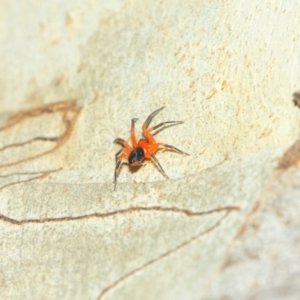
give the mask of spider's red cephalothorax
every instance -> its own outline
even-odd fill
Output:
[[[157,143],[153,136],[153,131],[154,131],[160,128],[161,129],[169,124],[174,125],[183,123],[183,121],[167,121],[159,124],[149,129],[148,128],[149,124],[157,113],[161,111],[164,107],[160,108],[149,115],[142,127],[143,134],[145,138],[141,138],[138,142],[135,135],[135,131],[134,124],[138,119],[134,118],[131,122],[131,134],[132,146],[127,142],[123,139],[117,138],[114,142],[122,145],[123,147],[117,152],[115,156],[116,160],[116,165],[114,175],[114,180],[115,188],[116,190],[117,175],[121,167],[125,160],[127,160],[130,167],[136,167],[141,165],[145,159],[150,159],[165,177],[168,178],[166,174],[155,156],[156,152],[161,149],[165,149],[177,152],[177,153],[189,155],[178,149],[173,146],[162,143]]]

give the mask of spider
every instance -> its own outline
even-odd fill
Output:
[[[184,121],[169,121],[163,122],[153,127],[149,128],[148,127],[153,118],[165,107],[161,107],[150,114],[144,123],[142,127],[144,138],[137,141],[135,133],[135,123],[138,119],[134,117],[131,121],[131,128],[130,132],[131,134],[132,146],[127,142],[123,139],[118,138],[113,141],[123,146],[115,155],[116,164],[114,174],[114,189],[116,189],[117,177],[122,165],[125,161],[123,160],[128,160],[129,167],[133,168],[141,166],[145,159],[150,159],[163,175],[167,178],[169,178],[166,174],[159,162],[155,156],[155,154],[158,150],[163,149],[170,150],[181,154],[190,155],[172,146],[162,143],[157,143],[153,137],[154,131],[160,128],[161,131],[165,126],[170,124],[173,125],[182,124]]]

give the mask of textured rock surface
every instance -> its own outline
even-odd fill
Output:
[[[299,147],[297,141],[299,133],[299,111],[292,101],[292,94],[300,86],[299,57],[300,49],[298,12],[300,7],[295,1],[209,2],[168,0],[163,2],[145,1],[87,1],[83,3],[54,1],[47,3],[1,1],[0,8],[2,19],[0,29],[0,207],[0,299],[214,299],[229,298],[278,299],[286,297],[298,299],[300,295],[299,216]],[[124,165],[119,175],[117,190],[113,192],[114,154],[119,148],[111,142],[117,137],[129,139],[130,118],[138,117],[137,129],[151,112],[162,106],[167,106],[154,120],[156,124],[165,120],[184,120],[184,124],[165,129],[157,134],[157,139],[189,152],[190,157],[167,152],[156,155],[171,179],[167,181],[150,162],[134,173]]]

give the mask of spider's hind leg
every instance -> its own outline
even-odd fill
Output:
[[[151,113],[148,117],[143,125],[143,129],[147,129],[150,123],[157,113],[158,114],[163,108],[164,110],[164,106],[160,108]]]
[[[175,147],[167,144],[162,143],[158,143],[158,145],[160,149],[164,149],[176,152],[177,153],[187,155],[189,156],[191,154],[186,153]]]
[[[167,121],[163,122],[157,125],[152,127],[147,130],[149,132],[151,132],[160,128],[160,130],[161,130],[168,126],[168,127],[171,126],[181,124],[184,122],[182,121]]]

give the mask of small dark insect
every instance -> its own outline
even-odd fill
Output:
[[[299,90],[293,93],[293,101],[296,106],[300,107],[300,90]]]
[[[152,120],[164,107],[162,107],[149,115],[142,127],[144,138],[137,141],[135,133],[135,129],[134,124],[138,119],[134,118],[131,122],[131,134],[132,146],[127,142],[123,139],[117,138],[114,142],[122,145],[123,147],[116,153],[115,157],[116,161],[116,165],[114,175],[114,189],[116,189],[117,175],[121,168],[122,164],[128,161],[129,167],[137,167],[141,166],[145,159],[150,159],[165,177],[168,178],[162,167],[159,162],[155,156],[156,152],[161,149],[165,149],[173,151],[181,154],[190,155],[172,146],[162,143],[157,143],[153,136],[153,131],[159,129],[163,129],[167,125],[171,125],[182,124],[184,121],[166,121],[148,129],[149,124]]]

